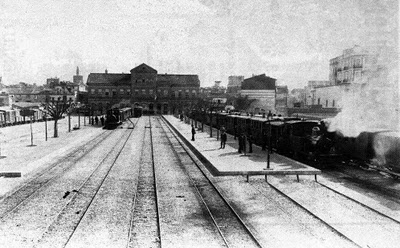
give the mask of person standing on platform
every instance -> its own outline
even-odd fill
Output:
[[[101,121],[101,125],[104,126],[104,122],[105,120],[103,116],[101,116],[100,121]]]
[[[249,153],[250,153],[254,152],[252,150],[253,139],[253,136],[250,132],[248,137],[249,149]]]
[[[243,132],[242,135],[242,149],[245,156],[246,154],[246,144],[248,139],[247,138],[246,134]]]
[[[192,127],[191,131],[192,135],[192,139],[190,140],[195,141],[195,136],[196,132],[194,127],[192,124],[191,128]]]
[[[221,145],[220,149],[225,149],[225,145],[227,140],[227,135],[225,131],[225,128],[222,128],[221,131],[220,140],[221,138]]]
[[[238,145],[239,145],[238,149],[238,153],[242,153],[243,147],[243,137],[241,134],[238,138]]]
[[[98,125],[99,121],[98,115],[97,117],[96,115],[95,120],[96,125]]]

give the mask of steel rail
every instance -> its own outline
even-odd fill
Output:
[[[163,116],[162,119],[164,123],[170,131],[173,136],[178,142],[188,155],[192,161],[197,167],[204,177],[215,190],[226,205],[231,211],[237,219],[239,222],[244,228],[247,233],[258,247],[262,247],[261,243],[256,236],[250,229],[243,219],[240,216],[233,207],[224,196],[219,189],[211,180],[201,168],[197,161],[193,158],[194,154],[193,156],[189,151],[190,149],[186,147],[180,139],[175,132],[176,132],[166,120],[165,120]],[[195,183],[193,181],[193,185],[196,187],[197,191],[198,189]],[[219,228],[216,222],[214,222],[218,229],[219,229]],[[228,247],[229,247],[229,243],[226,243]],[[222,233],[221,229],[220,232],[221,233]],[[191,178],[190,175],[189,178]]]

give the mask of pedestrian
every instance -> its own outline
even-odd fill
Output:
[[[99,121],[98,115],[97,117],[96,115],[95,120],[96,125],[98,125]]]
[[[191,128],[192,127],[191,131],[192,135],[192,139],[190,140],[195,141],[195,136],[196,132],[194,127],[192,124]]]
[[[238,138],[238,153],[242,153],[243,147],[243,137],[241,134]]]
[[[227,135],[224,128],[222,128],[221,131],[220,140],[221,138],[221,145],[220,149],[225,149],[225,145],[227,140]]]
[[[267,116],[267,119],[272,119],[272,113],[270,109]]]
[[[249,153],[252,153],[252,147],[253,141],[253,137],[251,133],[250,132],[248,137],[249,149]]]
[[[100,121],[101,121],[101,125],[104,126],[104,122],[105,120],[103,116],[101,116]]]
[[[243,131],[242,136],[242,149],[245,156],[246,154],[246,149],[247,137],[245,133]]]
[[[91,120],[91,124],[94,125],[95,123],[94,122],[94,118],[92,116]]]

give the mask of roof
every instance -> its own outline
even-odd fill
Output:
[[[130,70],[131,73],[150,73],[157,74],[157,70],[156,70],[153,68],[149,66],[144,63],[143,63],[138,66]]]
[[[87,82],[88,85],[93,84],[106,84],[111,85],[109,84],[118,85],[130,85],[131,75],[129,74],[123,74],[103,73],[90,73],[88,77]]]
[[[20,108],[38,108],[41,104],[42,103],[34,102],[16,102],[12,104],[13,107]]]
[[[199,75],[190,75],[172,74],[158,74],[157,77],[157,85],[162,86],[163,83],[175,83],[179,85],[190,85],[198,87],[200,86],[200,82],[198,76]]]
[[[242,90],[275,90],[276,86],[275,88],[276,79],[269,77],[264,74],[260,74],[262,75],[254,76],[252,77],[244,80],[241,87]]]

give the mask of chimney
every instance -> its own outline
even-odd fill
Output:
[[[108,70],[106,68],[105,70],[105,74],[108,74]]]

